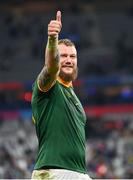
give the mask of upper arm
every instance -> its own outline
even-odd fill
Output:
[[[48,66],[44,66],[44,67],[38,76],[37,81],[38,86],[39,90],[43,91],[44,92],[48,91],[51,87],[55,84],[58,72],[57,73],[53,73],[49,72],[48,68],[46,67]]]

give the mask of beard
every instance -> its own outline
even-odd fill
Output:
[[[73,81],[77,78],[78,74],[78,67],[77,67],[73,69],[72,73],[68,74],[63,71],[61,70],[63,69],[60,69],[59,76],[61,79],[67,82]]]

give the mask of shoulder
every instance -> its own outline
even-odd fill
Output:
[[[56,80],[55,84],[47,91],[43,91],[41,90],[37,81],[37,80],[33,83],[32,88],[32,96],[45,96],[49,94],[49,95],[53,93],[54,92],[58,91],[61,87],[61,84]]]

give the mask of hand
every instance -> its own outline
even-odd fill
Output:
[[[56,20],[51,20],[49,24],[48,25],[48,36],[54,37],[58,36],[61,30],[62,25],[61,20],[61,11],[57,11],[56,16]]]

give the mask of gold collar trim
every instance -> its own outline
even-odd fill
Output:
[[[67,82],[63,80],[59,77],[57,79],[58,82],[67,87],[73,87],[72,82]]]

